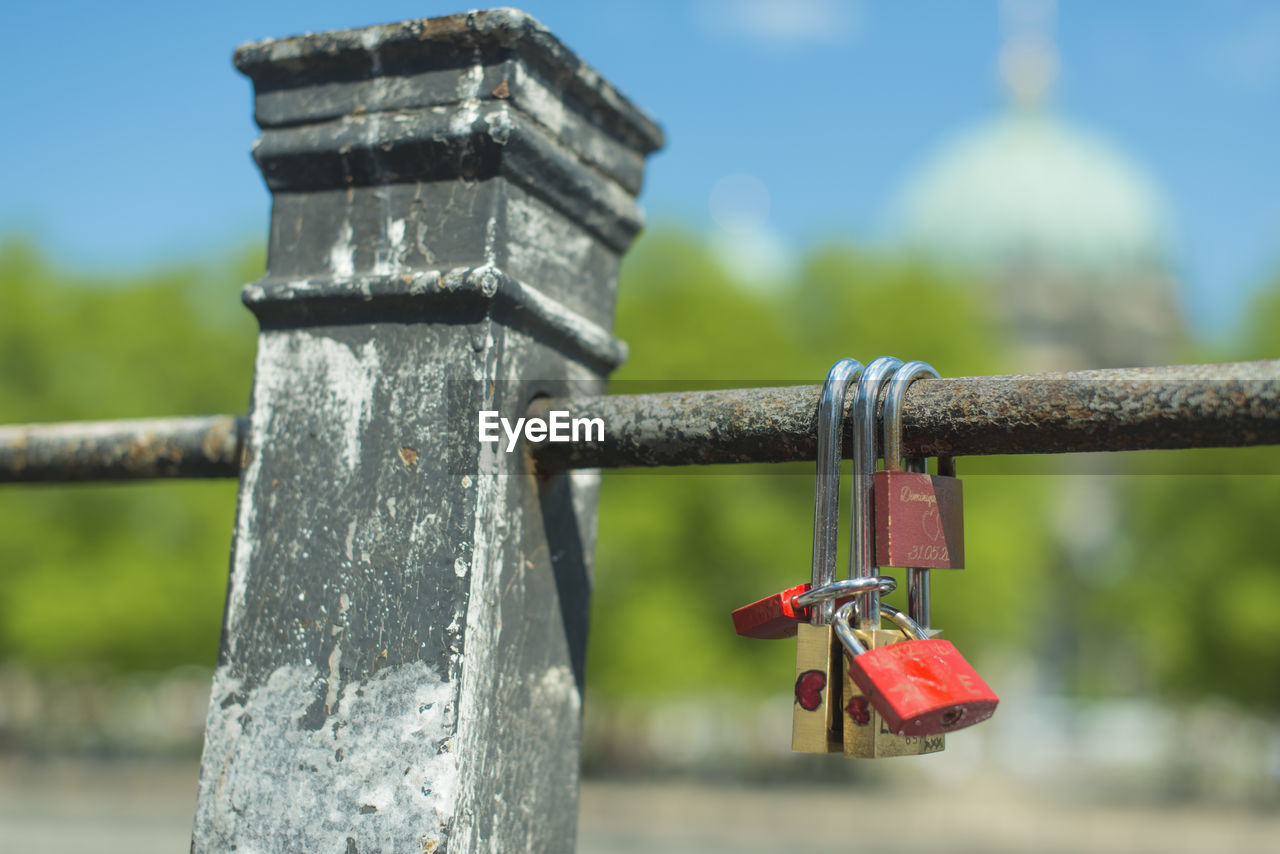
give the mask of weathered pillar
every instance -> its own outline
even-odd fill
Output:
[[[500,10],[244,45],[235,64],[254,81],[260,137],[254,154],[274,198],[267,274],[243,294],[261,326],[220,656],[213,686],[191,850],[281,852],[569,851],[575,836],[581,695],[596,493],[592,474],[532,477],[527,454],[477,442],[478,410],[520,416],[534,396],[597,393],[624,353],[611,334],[618,262],[641,223],[635,204],[646,154],[661,145],[660,129],[529,16]]]

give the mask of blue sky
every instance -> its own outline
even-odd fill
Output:
[[[995,69],[1003,37],[998,3],[909,0],[714,0],[574,3],[531,0],[522,5],[664,125],[669,147],[653,159],[642,200],[652,219],[710,228],[712,190],[726,175],[753,175],[764,189],[767,224],[792,253],[823,240],[883,241],[894,200],[909,175],[955,132],[1002,111],[1005,99]],[[244,41],[460,11],[459,5],[433,2],[223,2],[215,3],[7,3],[0,17],[7,39],[0,66],[8,106],[0,147],[7,173],[0,196],[0,233],[23,233],[39,239],[60,262],[75,269],[132,270],[265,238],[269,200],[247,152],[254,137],[249,83],[231,68],[230,52]],[[1062,66],[1053,101],[1064,118],[1105,136],[1145,171],[1170,203],[1189,313],[1205,331],[1219,331],[1240,314],[1247,293],[1280,263],[1280,4],[1249,0],[1108,3],[1101,0],[1062,0],[1052,30]]]

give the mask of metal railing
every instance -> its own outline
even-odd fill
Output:
[[[1280,360],[1268,361],[941,379],[913,384],[907,393],[903,418],[904,446],[910,456],[1030,454],[1220,447],[1280,444]],[[788,461],[814,459],[819,385],[656,394],[536,399],[528,414],[543,417],[551,411],[566,411],[570,418],[600,418],[607,427],[603,441],[535,445],[532,454],[541,470]],[[234,477],[239,473],[248,424],[245,417],[225,415],[163,419],[0,426],[0,482],[41,482]]]

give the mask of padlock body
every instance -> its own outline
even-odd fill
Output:
[[[868,701],[882,716],[890,731],[905,736],[926,736],[950,732],[979,723],[993,715],[999,698],[948,640],[930,639],[926,640],[909,640],[872,650],[855,657],[846,654],[847,674],[866,696]]]
[[[792,751],[815,753],[837,752],[841,750],[840,717],[836,707],[841,696],[842,686],[841,646],[831,625],[815,626],[807,622],[796,625],[797,649],[796,676],[793,709]]]
[[[945,735],[903,736],[893,732],[878,711],[870,704],[866,695],[851,679],[845,678],[843,682],[843,694],[840,708],[844,756],[851,758],[877,759],[907,756],[918,756],[945,750]],[[908,640],[902,632],[894,630],[876,629],[854,631],[867,648],[872,650]],[[844,650],[842,645],[840,651],[843,656]]]
[[[795,636],[797,624],[809,621],[809,609],[796,607],[792,604],[795,597],[808,590],[811,586],[806,583],[788,589],[735,610],[732,615],[736,632],[745,637],[765,639],[777,639]]]
[[[793,605],[795,598],[811,589],[812,584],[804,583],[737,609],[732,614],[736,632],[741,636],[762,639],[778,639],[796,636],[798,624],[810,622],[811,608]],[[835,600],[836,606],[844,604],[851,596]]]
[[[959,479],[911,472],[879,471],[873,475],[873,510],[876,566],[958,569],[964,566],[962,483]]]

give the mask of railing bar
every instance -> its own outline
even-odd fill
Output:
[[[28,483],[51,482],[114,481],[162,478],[225,478],[238,476],[243,440],[248,427],[243,417],[222,415],[212,416],[0,426],[0,482]]]
[[[927,380],[914,383],[906,394],[903,424],[905,451],[909,456],[1035,454],[1280,444],[1280,360],[1268,361]],[[601,418],[606,426],[604,442],[544,443],[532,448],[541,470],[691,465],[812,460],[815,454],[815,421],[819,386],[800,386],[536,400],[528,414],[544,418],[552,410],[567,412],[569,418]],[[218,416],[0,427],[0,482],[31,482],[234,477],[238,474],[246,428],[244,417]]]
[[[907,456],[1035,454],[1280,444],[1280,360],[1269,361],[923,380],[913,384],[905,396],[903,421],[904,447]],[[813,460],[816,453],[815,422],[820,385],[806,386],[537,400],[530,413],[544,418],[552,409],[567,412],[569,418],[601,418],[605,424],[604,442],[540,444],[533,451],[542,470]]]

